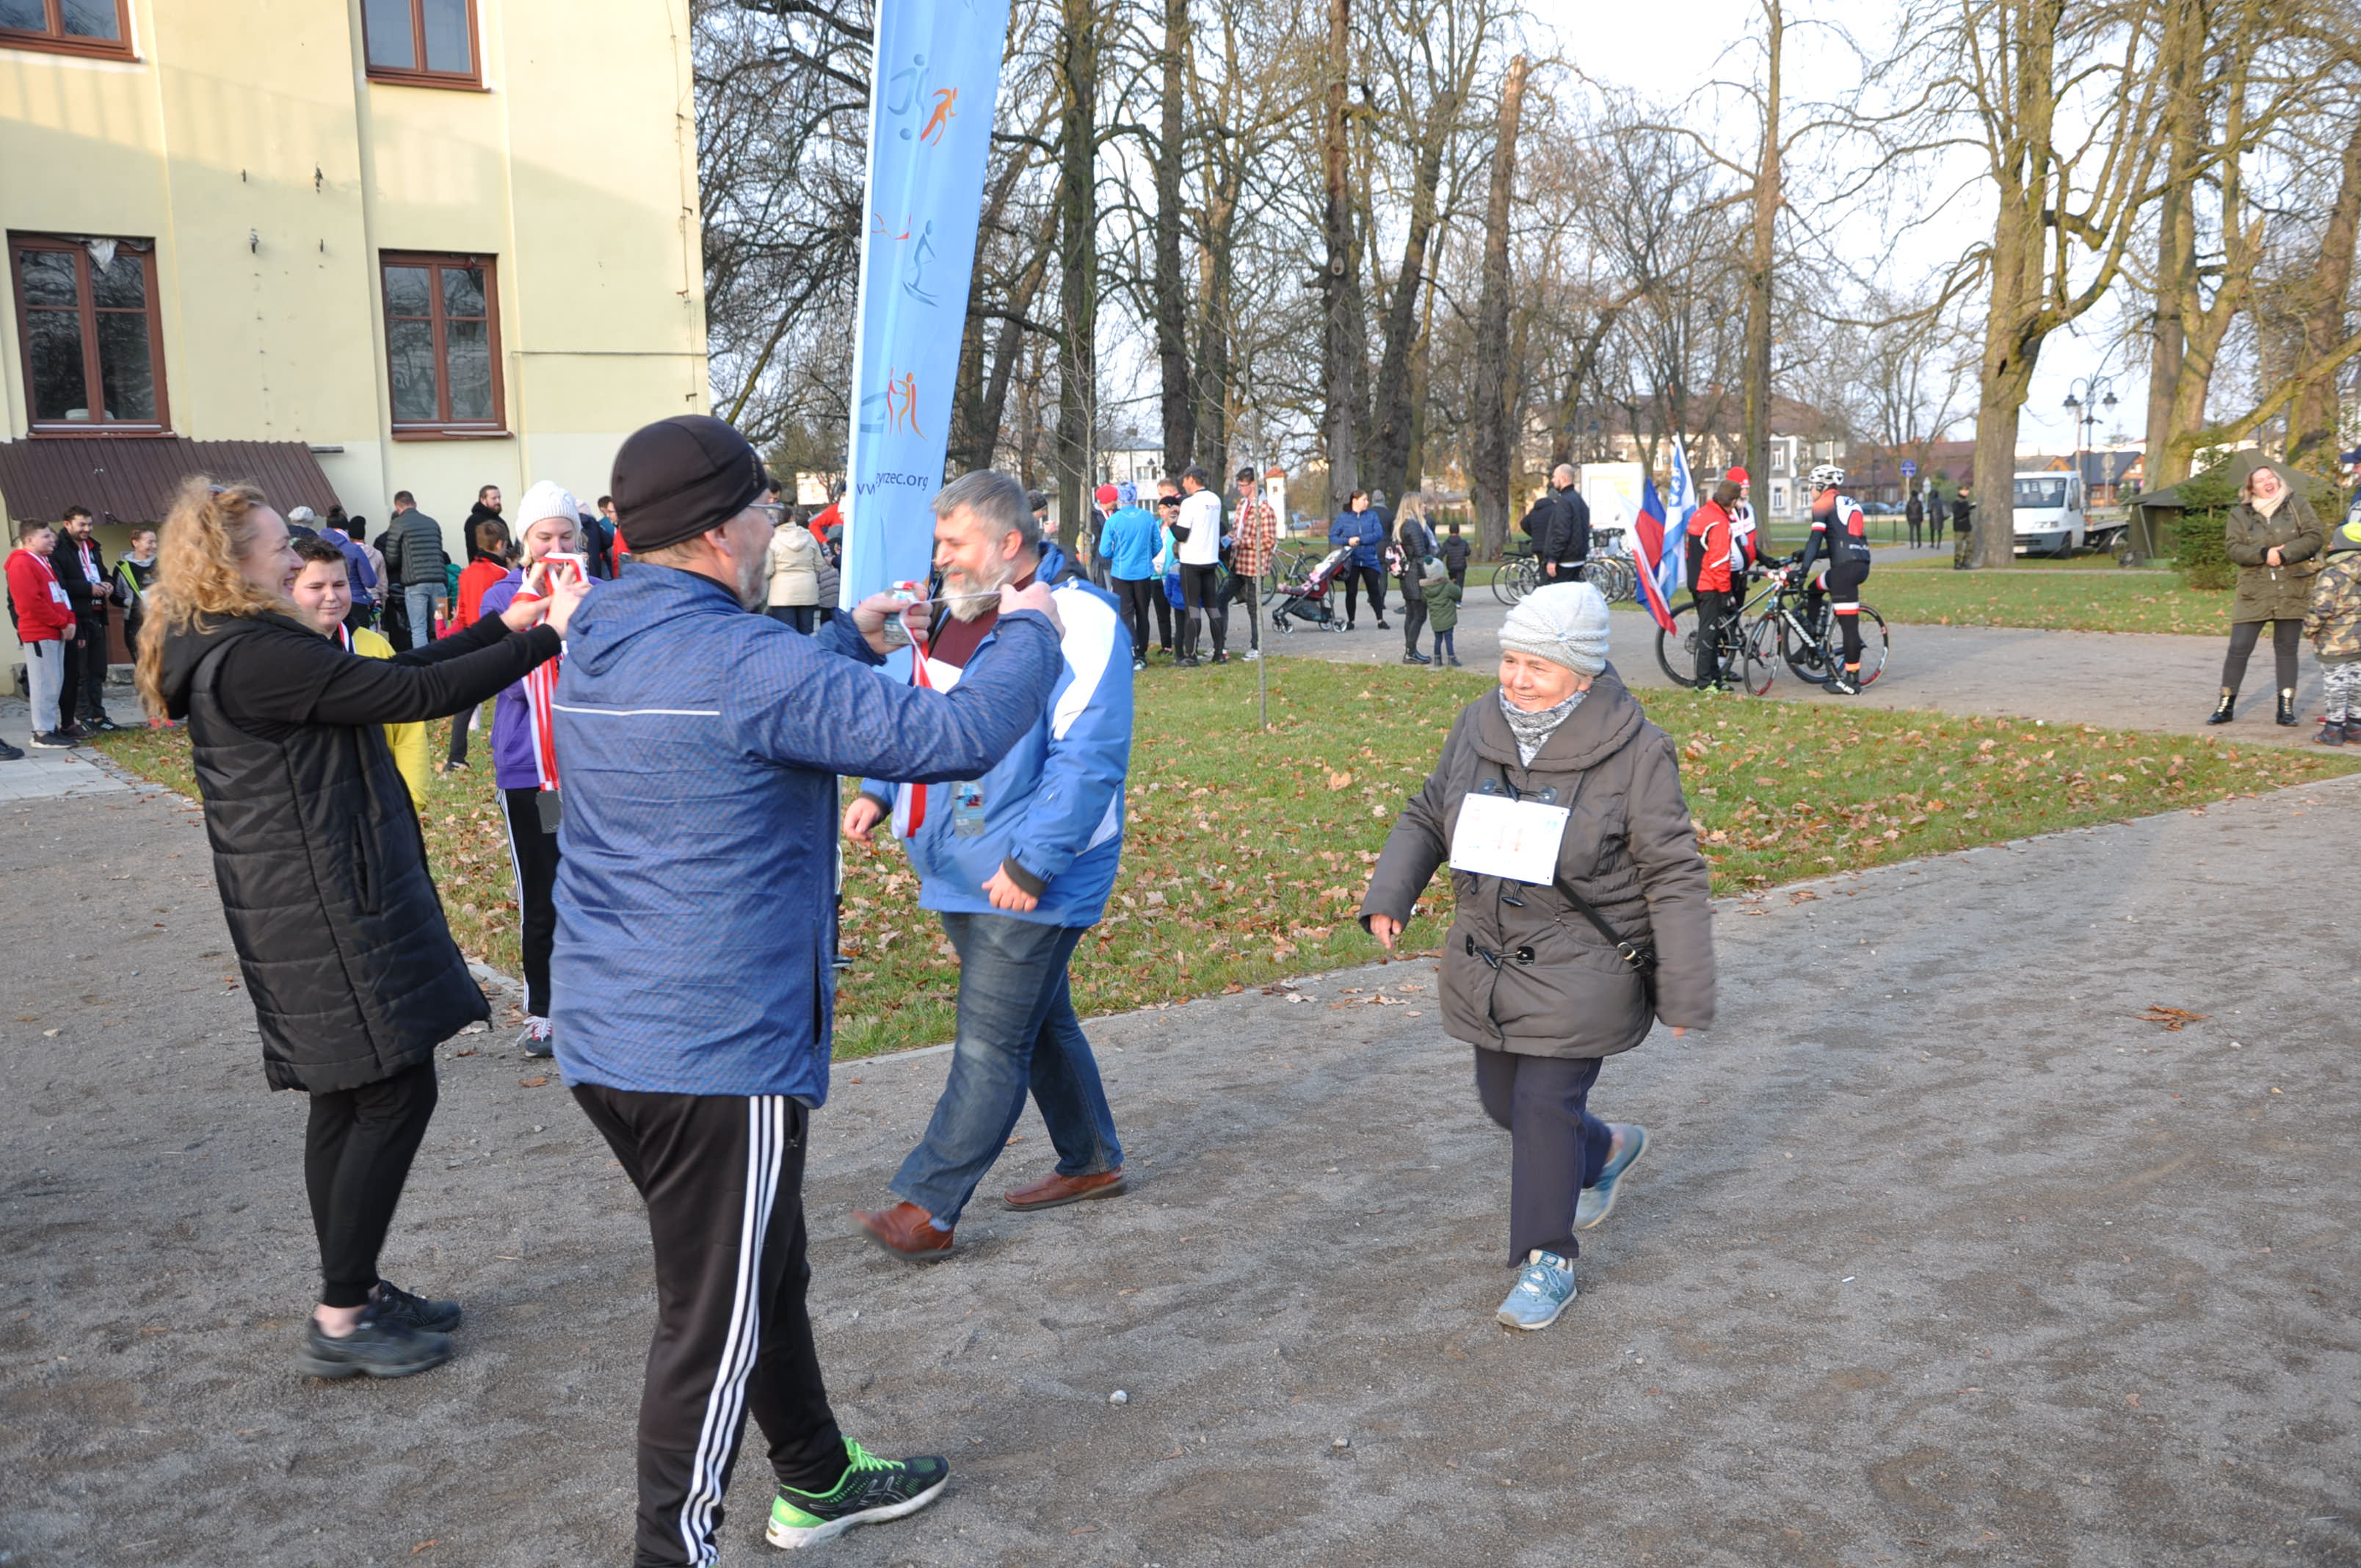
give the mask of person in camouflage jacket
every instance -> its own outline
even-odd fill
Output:
[[[2328,533],[2324,565],[2313,580],[2303,631],[2312,642],[2323,669],[2325,708],[2318,742],[2334,746],[2361,740],[2361,516],[2356,516]]]

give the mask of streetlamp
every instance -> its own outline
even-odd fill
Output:
[[[2084,477],[2081,459],[2090,428],[2101,416],[2101,409],[2112,412],[2117,403],[2110,378],[2095,374],[2075,379],[2062,405],[2073,415],[2075,423],[2074,476],[2079,478]],[[2085,507],[2089,504],[2086,483]]]

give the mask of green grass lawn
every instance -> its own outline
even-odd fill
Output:
[[[1269,662],[1272,730],[1257,732],[1253,665],[1187,672],[1159,666],[1140,679],[1124,872],[1107,919],[1078,948],[1072,988],[1084,1015],[1171,1003],[1378,957],[1353,917],[1369,869],[1405,797],[1422,784],[1459,708],[1492,689],[1488,676],[1276,658]],[[1650,692],[1648,713],[1681,742],[1686,784],[1718,893],[1729,894],[2077,825],[2124,818],[2337,774],[2356,765],[2337,756],[2182,738]],[[846,846],[844,949],[857,960],[841,981],[837,1052],[847,1057],[950,1038],[957,969],[935,919],[916,907],[916,884],[898,845]],[[424,811],[429,853],[456,938],[469,954],[513,975],[519,965],[510,867],[488,773],[436,778]],[[104,742],[117,762],[192,794],[184,731],[131,730]],[[1449,916],[1433,896],[1408,932],[1412,948],[1433,948]]]

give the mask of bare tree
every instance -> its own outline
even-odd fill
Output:
[[[1481,297],[1477,311],[1475,365],[1477,396],[1482,400],[1477,416],[1471,493],[1477,522],[1477,549],[1486,559],[1498,559],[1507,542],[1512,446],[1521,420],[1521,404],[1509,364],[1510,223],[1515,181],[1518,132],[1529,63],[1521,53],[1511,60],[1501,92],[1486,222]]]

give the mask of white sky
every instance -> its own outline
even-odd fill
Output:
[[[1759,0],[1532,0],[1534,15],[1554,38],[1554,49],[1590,75],[1667,103],[1686,98],[1693,83],[1716,76],[1744,77],[1759,71],[1760,48],[1743,41],[1761,38],[1763,27]],[[2075,440],[2074,421],[2060,405],[2077,378],[2096,372],[2107,378],[2120,402],[2111,418],[2092,427],[2091,441],[2101,445],[2118,428],[2137,443],[2145,419],[2146,362],[2127,363],[2121,352],[2106,361],[2117,304],[2103,302],[2073,328],[2051,335],[2045,345],[2019,427],[2020,451],[2067,452]],[[1816,21],[1839,26],[1873,57],[1886,49],[1898,8],[1889,0],[1789,0],[1784,68],[1790,115],[1801,96],[1828,96],[1851,83],[1858,71],[1855,56]],[[1990,221],[1972,186],[1938,225],[1920,229],[1901,248],[1908,261],[1893,264],[1892,280],[1909,291]],[[1750,152],[1753,134],[1750,114],[1732,122],[1729,150]],[[1874,256],[1882,242],[1874,220],[1852,225],[1855,237],[1866,232],[1870,247],[1854,254]],[[1973,171],[1971,163],[1927,184],[1933,189],[1957,188]],[[1960,241],[1946,255],[1940,232],[1955,228]],[[1553,40],[1537,37],[1533,46],[1546,51]],[[1969,435],[1970,421],[1949,433]]]

